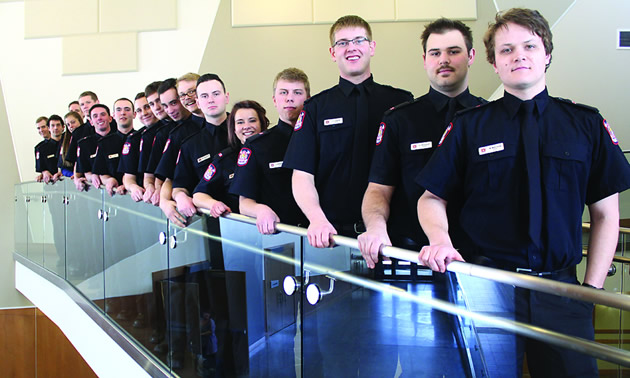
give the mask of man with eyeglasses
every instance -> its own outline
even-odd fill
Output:
[[[197,97],[196,92],[197,81],[201,75],[189,72],[183,75],[177,79],[176,85],[179,98],[182,104],[193,116],[191,120],[198,124],[200,127],[204,127],[204,114],[199,108],[196,101]]]
[[[339,84],[320,93],[304,103],[304,108],[297,121],[282,165],[293,170],[292,185],[296,202],[309,220],[308,237],[310,245],[320,248],[331,246],[331,235],[338,234],[356,237],[363,229],[360,210],[362,198],[368,183],[368,172],[380,121],[384,112],[393,106],[412,99],[411,93],[374,82],[370,68],[370,60],[376,50],[369,24],[359,16],[343,16],[332,25],[329,35],[331,44],[329,51],[340,72]]]
[[[472,31],[462,22],[442,18],[427,24],[421,36],[424,66],[430,83],[429,93],[386,112],[379,129],[374,157],[371,167],[368,187],[363,200],[362,212],[367,231],[358,237],[359,247],[370,269],[375,267],[381,246],[390,245],[411,250],[418,250],[429,242],[419,224],[416,207],[423,190],[414,180],[434,152],[441,136],[457,111],[485,103],[484,99],[471,95],[468,89],[468,71],[475,58]],[[463,237],[457,226],[456,214],[452,214],[449,231],[458,244]],[[417,270],[412,269],[412,278]]]
[[[210,72],[201,76],[195,84],[197,89],[196,103],[205,116],[204,125],[200,132],[190,135],[182,142],[177,161],[172,184],[173,188],[173,196],[181,213],[186,216],[193,216],[197,210],[192,201],[192,194],[211,162],[217,154],[228,146],[227,137],[228,139],[227,124],[228,115],[226,108],[229,102],[229,94],[226,90],[223,82],[219,76]]]

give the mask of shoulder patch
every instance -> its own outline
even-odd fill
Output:
[[[452,129],[453,125],[453,123],[451,122],[446,129],[440,140],[438,144],[438,147],[440,147],[444,141],[445,139]]]
[[[376,144],[377,146],[381,144],[386,126],[387,125],[383,122],[381,122],[379,128],[376,140]]]
[[[171,139],[170,138],[166,141],[163,151],[163,153],[166,152],[170,144]]]
[[[237,165],[240,166],[245,166],[248,162],[251,155],[251,150],[248,148],[242,148],[239,153],[239,155],[237,161]]]
[[[122,154],[124,155],[128,155],[130,151],[131,145],[130,141],[123,144]]]
[[[606,120],[604,118],[603,123],[603,125],[608,133],[610,137],[612,142],[614,145],[618,145],[618,141],[612,129]]]
[[[213,165],[215,164],[210,164],[207,169],[203,176],[204,180],[206,181],[210,181],[215,174],[216,172],[216,167]]]
[[[303,121],[305,114],[304,110],[302,110],[298,118],[294,127],[294,131],[297,131],[301,129],[303,124]]]
[[[40,155],[39,151],[36,151],[36,160],[39,160]]]

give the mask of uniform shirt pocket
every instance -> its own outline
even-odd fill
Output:
[[[481,189],[485,188],[492,189],[498,189],[507,179],[513,175],[515,171],[516,157],[517,152],[515,144],[507,143],[503,143],[502,149],[494,152],[482,154],[479,149],[472,151],[471,161],[473,162],[469,177],[472,182],[477,182],[477,186]]]
[[[586,145],[576,143],[554,142],[542,145],[542,151],[541,174],[546,188],[554,190],[567,191],[575,189],[586,176],[586,163],[588,155],[588,149]]]

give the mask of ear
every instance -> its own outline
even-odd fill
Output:
[[[495,59],[495,63],[492,64],[493,68],[494,68],[494,72],[497,74],[498,74],[497,65],[496,66],[496,61]]]
[[[376,41],[371,41],[370,44],[370,56],[374,56],[375,52]]]
[[[422,55],[423,62],[423,66],[426,71],[426,55],[424,52]]]
[[[329,50],[330,56],[331,54],[332,61],[336,62],[336,57],[334,49],[334,47],[330,47]]]
[[[470,51],[468,58],[468,64],[469,68],[473,63],[476,55],[476,52],[474,48],[473,47]]]
[[[545,65],[548,66],[550,64],[551,56],[550,54],[547,54],[545,58]]]
[[[229,104],[229,92],[227,92],[225,93],[226,99],[226,104]]]

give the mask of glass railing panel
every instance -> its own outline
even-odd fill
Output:
[[[27,238],[28,242],[28,259],[43,267],[44,247],[46,236],[44,229],[44,198],[43,183],[32,182],[27,184],[28,196],[29,199],[28,206],[29,211],[28,216]]]
[[[19,254],[27,258],[28,252],[28,201],[31,201],[28,197],[28,184],[19,184],[14,186],[15,194],[14,223],[14,241],[15,245],[14,250]]]
[[[132,201],[131,196],[124,196],[104,194],[103,214],[104,226],[104,280],[105,306],[107,315],[148,352],[165,363],[167,362],[167,349],[166,322],[168,297],[167,233],[167,223],[158,207]]]
[[[309,272],[308,286],[302,290],[303,300],[303,366],[304,376],[363,376],[375,377],[396,376],[466,376],[469,364],[460,352],[455,334],[457,333],[451,316],[423,304],[421,299],[437,299],[448,300],[448,286],[444,274],[439,279],[416,282],[375,282],[368,277],[373,273],[367,270],[358,250],[341,246],[325,249],[316,249],[308,245],[304,237],[304,270]],[[437,361],[448,361],[448,363],[434,363]],[[318,303],[312,304],[316,299],[320,299]]]
[[[103,223],[102,219],[103,201],[103,194],[101,190],[91,188],[86,192],[80,192],[73,188],[69,187],[66,195],[67,199],[66,214],[66,268],[67,280],[71,283],[89,299],[103,309],[104,305],[103,258]]]
[[[66,278],[66,257],[65,242],[66,234],[65,213],[66,209],[65,200],[65,194],[67,179],[53,184],[46,184],[43,188],[45,198],[44,207],[44,241],[43,256],[44,267],[62,277]]]

